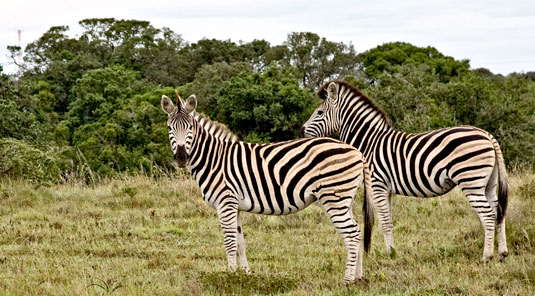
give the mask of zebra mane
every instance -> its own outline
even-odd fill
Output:
[[[374,110],[383,118],[388,125],[392,125],[388,117],[384,111],[378,106],[376,104],[373,100],[364,95],[360,90],[355,87],[344,81],[336,80],[332,80],[334,81],[329,81],[323,84],[323,86],[318,90],[317,95],[320,99],[325,100],[328,96],[327,88],[330,83],[333,82],[337,83],[339,85],[338,90],[340,92],[342,88],[341,86],[349,90],[353,95],[349,98],[362,101],[365,105]]]
[[[225,141],[236,141],[238,140],[237,136],[230,131],[227,126],[223,124],[216,121],[213,121],[203,114],[195,112],[194,118],[199,124],[202,128],[212,135],[218,139]]]

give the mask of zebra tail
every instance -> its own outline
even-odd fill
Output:
[[[499,183],[498,198],[497,223],[498,225],[502,223],[505,218],[508,202],[508,178],[505,166],[502,152],[498,143],[495,138],[491,136],[491,141],[493,145],[496,155],[497,159]]]
[[[364,159],[363,161],[364,183],[364,195],[365,195],[363,204],[364,220],[364,249],[367,254],[371,245],[372,235],[372,231],[374,224],[375,218],[374,218],[373,195],[373,190],[371,182],[371,173],[369,169],[368,165]]]

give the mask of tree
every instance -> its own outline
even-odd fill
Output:
[[[415,66],[411,65],[400,66],[399,72],[388,76],[385,75],[380,82],[371,85],[363,91],[369,95],[385,112],[395,128],[407,132],[422,132],[438,128],[454,125],[453,115],[450,106],[435,96],[430,94],[436,89],[440,89],[443,85],[440,81],[438,75],[430,73],[429,66],[425,65]]]
[[[241,62],[236,62],[230,64],[223,62],[208,65],[204,65],[198,70],[192,83],[188,84],[187,91],[189,92],[185,96],[191,94],[195,94],[198,100],[198,105],[197,110],[211,117],[215,116],[218,111],[217,101],[219,93],[225,82],[242,72],[252,73],[252,68],[249,63]]]
[[[354,75],[357,70],[358,61],[353,45],[329,41],[324,38],[321,38],[316,34],[308,32],[295,32],[288,35],[287,41],[285,43],[289,51],[289,60],[291,65],[296,68],[299,74],[302,85],[310,89],[314,89],[320,86],[324,81],[334,79],[340,79],[347,75]]]
[[[29,86],[20,82],[16,83],[10,76],[0,73],[0,138],[8,137],[37,144],[42,144],[46,142],[48,132],[48,126],[43,126],[38,119],[37,113],[39,113],[38,105],[38,101],[30,95]]]
[[[312,92],[299,87],[291,68],[280,67],[272,64],[268,70],[261,74],[243,72],[225,83],[219,94],[217,101],[217,113],[214,119],[227,125],[239,138],[253,142],[279,141],[293,139],[298,136],[299,129],[317,103]]]
[[[448,82],[450,79],[468,71],[469,69],[469,60],[464,60],[458,61],[451,57],[445,56],[433,47],[417,47],[411,44],[402,42],[395,42],[391,43],[386,43],[369,50],[358,55],[360,61],[365,72],[372,81],[380,80],[383,74],[393,74],[398,72],[399,66],[408,64],[415,65],[425,64],[429,66],[429,71],[438,75],[441,82]]]

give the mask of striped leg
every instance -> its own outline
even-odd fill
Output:
[[[362,239],[358,248],[356,267],[355,277],[355,281],[362,279],[363,273],[362,267],[363,267],[364,247],[364,243]]]
[[[386,188],[384,183],[378,181],[372,183],[374,191],[374,196],[373,200],[375,209],[383,232],[385,245],[387,254],[392,255],[392,251],[394,247],[393,228],[391,204],[391,192]]]
[[[485,185],[479,186],[473,182],[459,184],[461,190],[468,200],[472,208],[478,216],[482,224],[484,231],[484,249],[481,261],[485,263],[489,261],[493,257],[494,249],[495,223],[496,217],[494,210],[489,203],[485,194]]]
[[[238,259],[240,267],[241,268],[247,273],[250,271],[248,263],[246,256],[246,243],[244,239],[242,223],[238,212],[237,221],[237,239],[238,255]]]
[[[486,189],[486,197],[491,206],[496,217],[497,217],[498,205],[498,199],[496,195],[497,175],[497,168],[495,168],[492,175],[487,184]],[[499,223],[496,227],[496,232],[498,243],[498,251],[499,255],[503,258],[507,256],[508,252],[506,240],[505,223],[505,218],[500,225]]]
[[[224,244],[227,256],[228,262],[228,267],[229,271],[235,271],[236,269],[237,242],[238,208],[238,204],[234,197],[228,196],[221,200],[221,202],[217,210],[223,233],[224,237]]]
[[[343,239],[344,241],[347,252],[347,256],[346,267],[343,280],[346,284],[362,278],[362,260],[359,260],[359,250],[361,239],[361,234],[353,218],[352,209],[353,196],[338,197],[333,193],[329,194],[322,194],[321,196],[320,202],[326,211],[332,222]]]
[[[498,252],[502,259],[506,257],[508,255],[508,251],[506,239],[505,220],[505,219],[501,222],[503,223],[498,224],[496,228],[497,232],[498,242]]]

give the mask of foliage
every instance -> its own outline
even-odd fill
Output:
[[[31,97],[18,88],[14,81],[7,75],[0,74],[0,138],[9,137],[24,140],[31,141],[39,136],[40,132],[38,127],[38,122],[34,111],[36,103]]]
[[[273,64],[270,69],[261,74],[257,73],[250,74],[243,72],[226,83],[220,92],[217,102],[217,112],[213,118],[224,123],[242,139],[253,142],[276,141],[288,140],[296,138],[300,127],[313,106],[315,101],[312,93],[299,87],[291,71],[286,68],[280,68]]]
[[[310,32],[295,32],[288,34],[286,41],[277,46],[259,39],[248,42],[234,42],[230,40],[202,39],[192,43],[185,42],[180,35],[167,28],[156,28],[146,21],[99,18],[80,20],[81,32],[73,37],[66,26],[54,26],[24,49],[14,45],[8,48],[22,73],[11,75],[0,73],[0,139],[15,139],[40,151],[59,151],[54,154],[64,175],[76,171],[82,176],[94,173],[103,176],[112,175],[120,171],[136,172],[157,169],[169,170],[172,166],[164,114],[159,105],[161,94],[173,96],[176,88],[183,97],[196,93],[199,102],[198,110],[225,124],[242,139],[254,142],[279,141],[295,138],[301,125],[320,101],[313,98],[315,90],[326,80],[342,78],[363,90],[383,108],[396,128],[409,132],[419,132],[447,126],[470,124],[491,132],[499,141],[508,164],[527,162],[535,166],[535,81],[533,72],[495,75],[485,68],[470,70],[468,60],[456,60],[441,53],[433,47],[419,47],[403,42],[387,43],[357,55],[352,43],[334,42]],[[19,65],[17,57],[23,51],[24,63]]]
[[[445,56],[432,46],[424,47],[417,47],[411,44],[402,42],[393,42],[381,45],[359,54],[358,58],[362,63],[365,73],[373,80],[381,80],[381,74],[387,73],[394,73],[398,72],[398,67],[404,65],[416,65],[425,64],[429,66],[428,71],[433,74],[437,74],[441,82],[447,82],[453,77],[455,77],[469,70],[469,60],[464,60],[458,61],[451,57]]]
[[[288,48],[289,61],[291,66],[295,67],[299,76],[303,86],[311,89],[319,87],[325,81],[335,79],[339,79],[346,75],[352,75],[356,73],[358,61],[356,53],[352,44],[346,45],[347,44],[329,41],[311,32],[295,32],[288,35],[285,44]]]
[[[218,94],[225,82],[242,72],[252,73],[252,68],[250,64],[243,62],[237,62],[229,64],[225,62],[219,62],[210,65],[206,64],[201,67],[196,74],[194,81],[187,85],[187,94],[183,96],[185,98],[190,94],[195,94],[198,100],[198,105],[197,110],[213,117],[217,112],[217,106]]]
[[[27,144],[26,142],[11,138],[0,138],[0,178],[8,177],[15,178],[24,178],[30,181],[55,181],[59,180],[61,174],[59,161],[52,151],[42,151]]]
[[[138,73],[120,66],[111,67],[89,71],[74,85],[72,94],[76,98],[72,103],[64,119],[55,128],[55,141],[60,145],[72,146],[74,149],[70,154],[71,159],[79,164],[86,163],[96,172],[105,175],[110,174],[114,171],[125,171],[150,170],[154,164],[168,168],[171,164],[168,145],[167,131],[165,125],[166,116],[161,112],[159,99],[163,93],[170,95],[174,92],[172,88],[161,89],[152,87],[146,91],[147,85],[139,85],[137,81]],[[80,152],[83,157],[76,156],[76,151]]]

